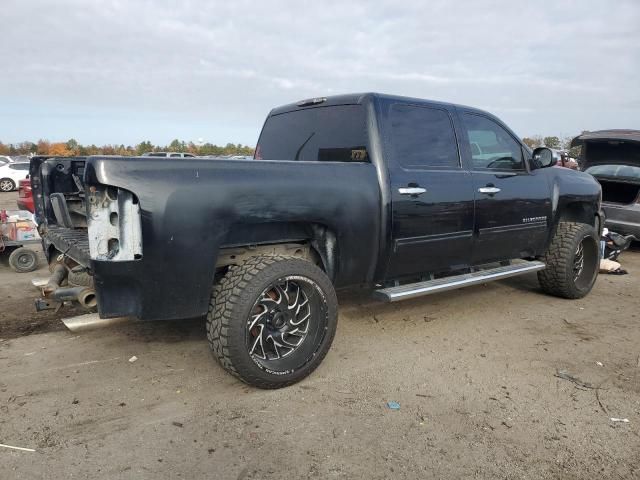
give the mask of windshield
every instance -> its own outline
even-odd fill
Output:
[[[627,165],[611,164],[603,164],[590,167],[585,170],[588,173],[595,176],[617,177],[621,179],[640,180],[640,167]]]

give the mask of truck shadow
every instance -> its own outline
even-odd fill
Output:
[[[130,323],[108,328],[112,332],[117,329],[120,334],[126,336],[129,341],[141,343],[166,343],[170,344],[175,343],[195,341],[206,341],[205,317],[197,318],[177,320],[153,321],[133,321]],[[100,335],[101,328],[90,332],[92,335]]]
[[[523,292],[536,293],[542,295],[546,295],[541,288],[536,273],[529,273],[531,274],[521,275],[507,279],[495,282],[496,284],[515,289]]]
[[[535,274],[529,274],[500,281],[403,301],[396,304],[387,304],[373,300],[368,292],[349,291],[339,293],[339,301],[341,317],[348,321],[359,321],[368,320],[377,315],[383,316],[405,310],[409,314],[411,310],[431,307],[435,305],[454,304],[464,296],[485,296],[488,288],[502,290],[516,290],[529,293],[544,295],[540,288]],[[127,337],[129,341],[144,343],[172,343],[196,341],[206,341],[206,321],[204,317],[179,320],[153,321],[135,321],[109,329],[117,328],[119,334]],[[95,330],[91,334],[100,335],[100,330]]]

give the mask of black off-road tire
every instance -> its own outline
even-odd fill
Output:
[[[296,257],[282,256],[256,256],[237,266],[231,266],[228,271],[214,286],[207,316],[207,336],[215,358],[227,371],[246,383],[259,388],[270,389],[285,387],[298,382],[313,372],[325,357],[332,343],[336,331],[338,306],[335,291],[330,280],[322,270],[310,262]],[[284,279],[289,279],[293,282],[303,278],[311,290],[310,296],[320,308],[320,314],[309,320],[314,322],[315,333],[304,337],[303,342],[307,342],[296,357],[294,353],[288,358],[293,364],[277,371],[271,369],[268,361],[263,361],[250,353],[248,345],[253,340],[248,326],[258,302],[266,290]]]
[[[38,257],[36,252],[26,247],[21,247],[12,251],[9,257],[9,264],[17,273],[25,273],[33,271],[38,268]]]
[[[546,253],[540,260],[546,263],[546,268],[538,273],[539,284],[546,293],[556,296],[569,299],[578,299],[587,295],[591,290],[597,277],[600,259],[598,234],[593,226],[584,223],[560,222],[556,232]],[[583,271],[576,277],[575,263],[578,251],[581,244],[583,252]]]

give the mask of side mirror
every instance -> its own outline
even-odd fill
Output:
[[[551,149],[544,147],[539,147],[534,150],[532,156],[532,167],[535,169],[546,168],[555,165],[556,160]]]

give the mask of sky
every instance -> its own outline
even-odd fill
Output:
[[[73,138],[84,144],[135,144],[145,140],[164,145],[174,139],[255,145],[264,118],[273,107],[311,97],[371,91],[459,103],[485,109],[501,117],[518,135],[575,135],[584,130],[611,128],[640,128],[640,0],[597,1],[589,0],[489,1],[469,0],[343,1],[273,1],[1,0],[0,83],[0,142],[11,143],[42,138],[57,142]]]

